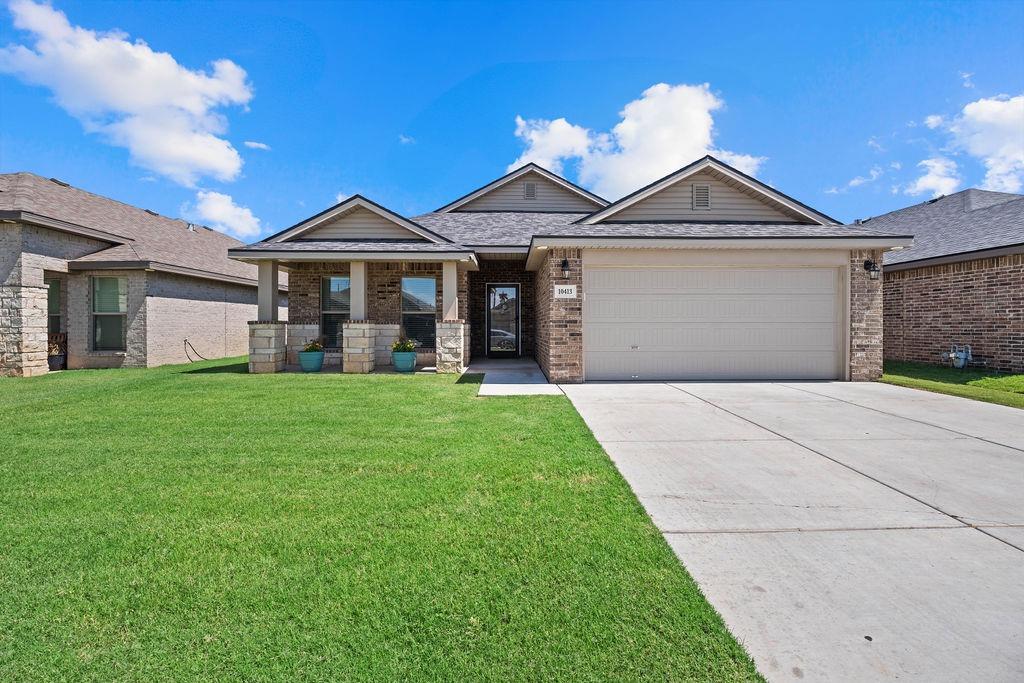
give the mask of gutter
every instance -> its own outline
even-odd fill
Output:
[[[258,280],[254,278],[247,278],[152,261],[139,261],[68,261],[68,267],[70,271],[111,270],[148,270],[229,283],[252,287],[258,287]],[[280,291],[288,291],[288,286],[283,284],[278,286]]]
[[[122,245],[134,241],[130,238],[64,221],[26,211],[16,210],[2,210],[0,214],[0,221],[15,222],[21,222],[72,234],[88,237],[116,245]]]

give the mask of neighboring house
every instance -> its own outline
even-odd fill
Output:
[[[892,233],[842,224],[713,158],[707,156],[611,204],[535,164],[528,164],[428,214],[409,219],[357,195],[258,243],[229,250],[230,257],[259,266],[261,295],[274,290],[282,267],[290,274],[289,322],[279,322],[269,296],[262,298],[259,321],[251,324],[250,371],[280,372],[307,339],[323,336],[334,351],[327,358],[349,372],[366,372],[389,361],[388,344],[401,333],[415,339],[441,372],[459,372],[471,357],[533,356],[551,381],[679,379],[875,379],[882,366],[882,281],[864,268],[879,263],[885,249],[911,245],[907,230]]]
[[[227,259],[227,250],[242,243],[214,230],[171,219],[28,173],[0,174],[0,375],[31,376],[47,372],[47,348],[56,345],[65,351],[68,368],[147,367],[189,360],[199,354],[210,359],[247,353],[247,322],[256,315],[256,267]],[[193,347],[186,352],[186,338]]]
[[[884,354],[886,359],[939,363],[952,345],[970,344],[975,363],[993,369],[1024,373],[1024,195],[970,189],[863,221],[863,226],[890,232],[915,234],[914,247],[885,254],[884,260]]]

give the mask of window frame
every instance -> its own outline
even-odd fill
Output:
[[[436,333],[437,316],[439,308],[437,303],[438,285],[438,278],[434,275],[402,275],[400,279],[399,295],[400,311],[400,335],[405,338],[412,339],[407,333],[405,319],[407,315],[425,317],[430,315],[434,328],[434,334],[429,345],[422,344],[416,348],[431,352],[436,351]],[[413,310],[407,310],[404,305],[405,280],[430,280],[433,284],[434,297],[433,297],[433,311]]]
[[[62,307],[62,291],[63,283],[61,279],[57,278],[45,278],[44,283],[47,288],[47,325],[48,335],[57,334],[62,333],[64,325],[63,315],[61,311]],[[56,312],[52,312],[50,308],[50,293],[53,287],[56,287],[57,304],[57,308]],[[56,331],[51,330],[51,325],[55,317],[57,321]]]
[[[92,352],[101,353],[123,353],[127,351],[127,326],[129,287],[128,278],[123,276],[91,276],[90,281],[90,316],[91,320],[90,331],[90,348]],[[103,279],[124,282],[124,311],[110,312],[97,311],[96,282]],[[97,342],[96,325],[99,317],[116,317],[122,318],[121,333],[121,345],[116,348],[97,348]],[[120,293],[120,283],[118,289]]]
[[[351,320],[351,297],[348,310],[336,309],[326,309],[324,305],[324,290],[325,282],[334,279],[348,280],[348,288],[351,296],[351,274],[342,274],[338,274],[322,275],[320,279],[319,302],[319,336],[323,340],[325,349],[334,351],[343,349],[343,329],[344,321]],[[325,326],[324,324],[326,315],[344,316],[337,337],[337,346],[332,346],[325,332]]]

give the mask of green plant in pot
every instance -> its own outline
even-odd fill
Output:
[[[392,344],[392,360],[394,368],[396,372],[413,372],[416,364],[416,352],[415,350],[417,343],[413,340],[401,337]]]
[[[317,340],[313,340],[306,343],[302,351],[298,353],[299,361],[301,368],[304,372],[319,372],[322,368],[325,354],[323,344]]]

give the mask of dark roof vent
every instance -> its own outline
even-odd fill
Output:
[[[65,187],[70,187],[70,184],[55,178],[50,177],[49,180],[54,183],[60,186]]]
[[[190,222],[188,223],[187,224],[187,230],[191,232],[196,232],[196,225]]]
[[[159,216],[160,215],[156,212],[152,210],[148,209],[144,209],[145,212],[151,215],[155,216]]]

